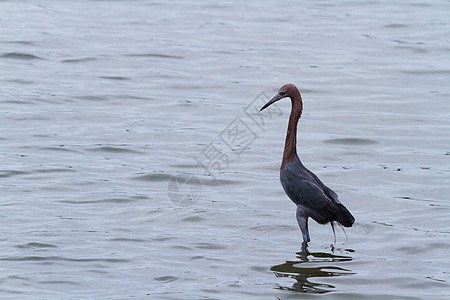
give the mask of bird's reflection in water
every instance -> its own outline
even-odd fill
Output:
[[[347,249],[336,249],[331,245],[330,253],[320,252],[310,253],[304,243],[301,252],[296,253],[298,260],[294,261],[286,261],[285,263],[271,267],[271,271],[278,277],[286,277],[295,279],[297,281],[290,287],[278,285],[277,288],[285,290],[288,290],[305,293],[312,293],[321,294],[330,292],[336,289],[332,284],[316,283],[309,280],[311,278],[322,278],[349,275],[355,274],[348,269],[337,266],[341,262],[347,262],[352,260],[352,257],[347,255],[355,250]],[[335,252],[344,253],[341,255],[334,255]]]

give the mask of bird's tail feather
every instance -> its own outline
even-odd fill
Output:
[[[350,227],[354,224],[355,220],[355,219],[353,216],[344,205],[340,204],[338,206],[339,210],[337,214],[336,213],[337,220],[342,226],[346,227]]]

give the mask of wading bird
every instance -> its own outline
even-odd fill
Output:
[[[292,106],[287,131],[283,157],[280,172],[280,181],[288,197],[297,205],[296,216],[298,224],[302,232],[304,242],[308,243],[310,239],[308,228],[308,218],[310,217],[317,222],[321,224],[326,224],[330,222],[334,233],[333,222],[337,222],[345,227],[351,227],[355,220],[351,213],[346,208],[338,199],[338,195],[332,190],[323,184],[321,180],[301,163],[296,151],[297,125],[302,112],[303,105],[300,93],[295,85],[291,84],[284,84],[277,94],[259,110],[261,111],[276,102],[284,98],[290,97]]]

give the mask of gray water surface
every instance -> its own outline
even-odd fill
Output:
[[[449,224],[450,210],[450,87],[449,2],[443,1],[357,1],[271,2],[117,1],[0,1],[0,208],[0,298],[5,299],[288,299],[325,297],[331,299],[447,299],[450,294]],[[295,207],[284,193],[278,179],[290,103],[286,99],[262,114],[256,112],[286,82],[297,84],[303,96],[304,112],[299,125],[298,152],[304,164],[335,190],[357,220],[345,233],[338,227],[335,242],[331,228],[310,221],[311,244],[302,250],[301,235],[295,220]]]

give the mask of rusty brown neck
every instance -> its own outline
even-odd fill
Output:
[[[297,137],[297,125],[300,117],[302,113],[302,105],[303,107],[301,96],[297,89],[294,94],[290,96],[292,105],[287,131],[285,145],[282,162],[281,168],[283,168],[286,164],[292,160],[297,157],[296,145]]]

